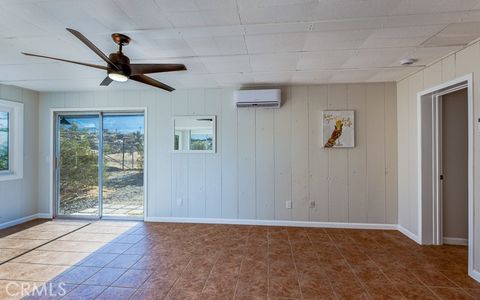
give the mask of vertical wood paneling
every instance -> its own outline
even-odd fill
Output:
[[[442,62],[442,81],[445,82],[452,80],[455,78],[455,55],[451,55],[441,60],[443,61]]]
[[[396,136],[397,128],[397,108],[395,98],[396,100],[396,84],[390,83],[386,84],[385,97],[385,144],[386,166],[386,223],[393,224],[397,224],[398,220],[398,197],[397,199],[398,191],[397,184],[398,178],[397,176],[398,172],[397,163],[398,159],[397,154],[397,140]]]
[[[238,218],[238,189],[237,146],[237,110],[232,101],[232,95],[233,91],[230,89],[224,89],[222,92],[222,127],[220,130],[222,137],[222,197],[222,218]]]
[[[222,136],[219,130],[222,126],[221,101],[221,89],[208,89],[205,93],[205,115],[216,115],[217,130],[216,145],[217,150],[215,154],[206,155],[205,168],[205,180],[206,212],[206,216],[212,218],[221,218],[221,201],[222,193],[221,195],[222,173],[221,157],[222,149]]]
[[[408,151],[409,159],[408,163],[409,169],[409,195],[410,225],[409,230],[415,234],[418,232],[418,188],[417,165],[418,161],[417,152],[418,147],[417,134],[418,130],[417,111],[417,93],[423,89],[423,81],[424,75],[422,71],[409,78],[409,93],[408,97],[409,107],[409,113],[408,115],[409,119],[407,124],[409,133],[409,147]]]
[[[442,81],[442,62],[440,61],[428,67],[424,70],[424,88],[426,89],[432,87],[441,83]]]
[[[232,102],[232,89],[210,89],[180,90],[170,94],[158,92],[128,91],[115,91],[84,93],[59,93],[43,94],[47,103],[39,108],[41,118],[38,124],[44,124],[50,107],[89,105],[93,104],[99,107],[148,106],[148,201],[149,217],[191,217],[298,220],[349,222],[377,222],[381,219],[394,223],[396,199],[388,196],[387,204],[384,197],[380,207],[373,204],[367,205],[365,175],[370,144],[366,137],[371,133],[367,129],[366,84],[351,85],[297,86],[284,89],[284,105],[279,109],[248,108],[237,109]],[[172,115],[206,115],[217,115],[217,154],[172,154]],[[326,109],[354,109],[356,113],[356,149],[323,149],[321,138],[321,112]],[[394,92],[385,90],[383,85],[369,85],[373,94],[382,94],[391,100],[391,105],[395,105]],[[383,119],[394,122],[392,106],[381,106],[382,112],[373,111],[374,115],[386,113]],[[383,179],[387,195],[394,194],[395,179]],[[383,153],[383,163],[394,163],[396,159]],[[48,153],[48,145],[40,143],[41,153]],[[395,131],[394,127],[386,123],[384,128],[390,132]],[[39,172],[48,172],[48,160]],[[292,200],[292,209],[287,209],[285,205],[287,200]],[[40,136],[48,136],[48,132],[40,128]],[[385,131],[382,137],[396,139]],[[310,199],[315,202],[315,208],[310,208]],[[378,132],[376,126],[373,133],[374,140]],[[44,197],[41,202],[48,204],[49,200]],[[177,199],[182,199],[182,205],[177,205]]]
[[[397,136],[399,149],[398,152],[398,159],[397,163],[398,169],[398,179],[397,183],[398,191],[398,223],[407,228],[410,222],[409,195],[409,182],[408,178],[409,174],[409,157],[407,149],[409,149],[409,131],[405,130],[409,121],[409,79],[405,79],[397,84],[397,109]]]
[[[290,89],[283,89],[283,104],[281,109],[274,110],[274,131],[275,175],[275,219],[282,220],[289,220],[292,218],[291,209],[287,209],[285,205],[287,200],[288,201],[292,199],[292,183],[291,146],[292,141],[291,136],[291,122],[292,104],[294,100],[291,96]]]
[[[196,153],[192,154],[187,154],[188,158],[188,216],[200,218],[206,216],[206,199],[205,190],[206,176],[205,159],[206,154],[201,154]],[[188,108],[187,115],[205,115],[205,90],[201,89],[188,90]]]
[[[292,142],[291,146],[292,176],[292,219],[297,220],[309,220],[309,214],[308,170],[308,112],[308,90],[304,87],[291,87],[291,95],[295,100],[292,104]]]
[[[336,222],[348,222],[348,149],[324,149],[324,151],[329,151],[329,221]],[[330,85],[328,88],[328,109],[332,110],[347,109],[347,85]]]
[[[251,219],[256,218],[256,153],[256,149],[255,145],[256,141],[256,125],[255,108],[247,108],[238,110],[238,159],[238,214],[240,219]]]
[[[385,84],[373,84],[367,86],[367,95],[366,106],[367,110],[366,119],[366,127],[367,159],[367,169],[368,221],[374,223],[384,223],[386,218],[385,213],[386,206],[385,199],[385,119],[384,115],[385,109]]]
[[[322,148],[322,111],[327,109],[328,105],[327,92],[327,86],[312,86],[308,88],[308,109],[309,131],[309,197],[310,201],[315,201],[315,207],[310,209],[310,221],[328,222],[329,218],[329,152]]]
[[[274,148],[274,128],[273,109],[256,109],[256,139],[255,146],[256,150],[255,155],[256,203],[256,216],[260,219],[273,219],[275,211],[274,206],[275,183]]]
[[[172,205],[177,205],[172,200],[172,157],[172,150],[173,146],[172,135],[173,130],[172,117],[172,102],[173,94],[156,93],[152,94],[145,95],[150,110],[147,111],[148,125],[151,125],[146,129],[153,138],[148,140],[149,145],[153,142],[153,147],[149,147],[149,158],[155,157],[155,165],[157,177],[153,184],[155,185],[156,193],[154,198],[149,195],[149,204],[156,201],[156,206],[155,216],[159,216],[164,217],[172,215]],[[164,130],[154,130],[157,128],[164,128]]]
[[[366,100],[367,86],[363,84],[348,85],[348,102],[347,106],[349,110],[355,110],[355,148],[348,150],[348,188],[349,222],[363,223],[368,221],[367,178],[367,136],[366,121],[367,117]]]
[[[189,208],[188,210],[189,200],[189,189],[188,182],[189,184],[188,154],[172,154],[172,216],[180,217],[184,217],[188,216]],[[184,91],[177,91],[173,94],[172,101],[172,106],[173,116],[180,115],[186,115],[188,112],[188,92]],[[172,137],[170,136],[168,143],[172,143]]]

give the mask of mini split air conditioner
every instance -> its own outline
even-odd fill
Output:
[[[261,107],[280,108],[281,104],[281,89],[264,89],[262,90],[239,90],[234,92],[234,101],[237,107]]]

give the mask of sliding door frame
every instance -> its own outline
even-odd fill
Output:
[[[147,178],[148,170],[148,146],[147,123],[148,125],[147,107],[99,107],[97,108],[51,108],[49,113],[50,117],[49,146],[50,150],[49,157],[50,180],[49,189],[49,197],[50,201],[48,217],[52,218],[61,217],[59,218],[93,219],[111,219],[134,220],[144,220],[148,215],[148,182]],[[58,207],[59,203],[57,197],[58,193],[57,176],[57,145],[59,130],[58,115],[99,115],[100,124],[99,127],[100,132],[99,141],[99,213],[98,218],[92,218],[89,216],[78,216],[58,215]],[[127,115],[130,114],[143,114],[144,118],[144,158],[143,181],[143,217],[121,217],[111,216],[103,217],[102,210],[103,178],[102,174],[103,166],[102,147],[103,149],[103,115]]]

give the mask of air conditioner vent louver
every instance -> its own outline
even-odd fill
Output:
[[[275,108],[279,108],[281,105],[281,89],[268,89],[266,90],[240,90],[234,92],[234,101],[237,107],[241,108],[244,107],[254,107]]]

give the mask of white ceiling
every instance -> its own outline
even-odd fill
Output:
[[[69,27],[79,30],[107,54],[116,51],[116,45],[111,41],[110,33],[119,32],[129,35],[134,40],[123,51],[134,62],[161,62],[184,63],[189,71],[151,75],[176,88],[232,86],[394,81],[462,47],[480,36],[480,0],[134,0],[0,0],[0,83],[15,85],[41,91],[88,90],[105,89],[98,85],[105,76],[104,71],[20,55],[22,51],[93,63],[103,64],[99,58],[64,28]],[[419,60],[416,66],[400,67],[399,60],[410,56]],[[122,88],[151,88],[131,81],[123,84]],[[110,88],[118,88],[121,83],[113,83]]]

